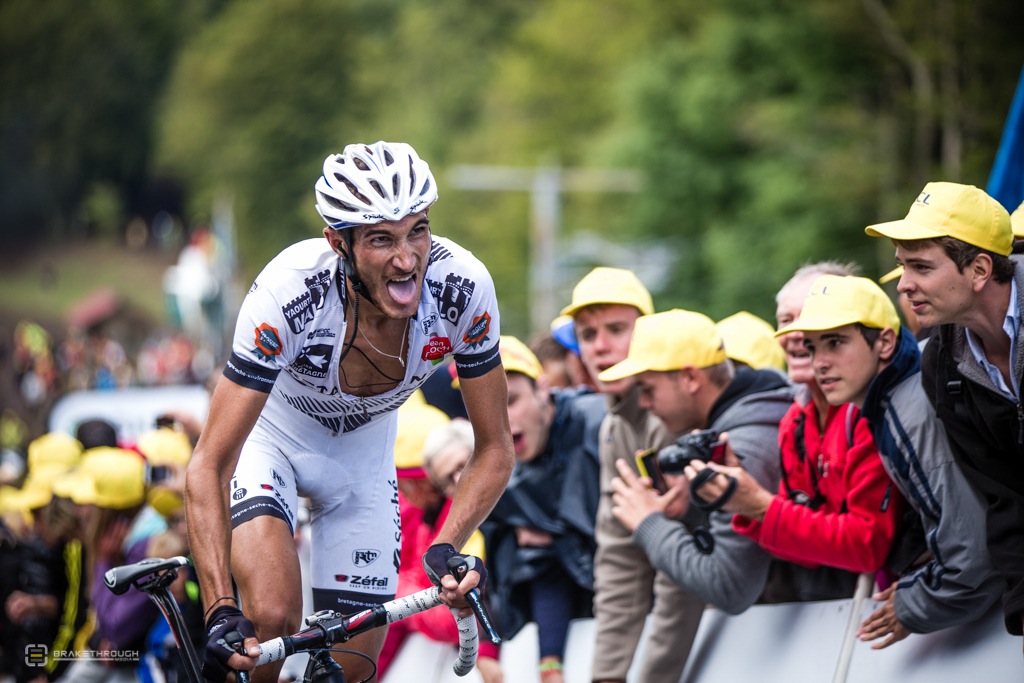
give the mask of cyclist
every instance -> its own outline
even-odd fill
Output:
[[[425,570],[444,590],[446,602],[465,608],[465,594],[487,575],[481,562],[460,583],[447,573],[446,561],[487,515],[507,482],[513,462],[504,373],[498,351],[499,317],[493,284],[486,268],[461,246],[431,234],[428,212],[438,193],[429,167],[408,144],[380,142],[371,145],[355,144],[327,157],[315,187],[316,208],[327,224],[323,239],[308,239],[285,249],[258,275],[241,307],[230,357],[212,398],[208,418],[189,466],[185,495],[189,535],[206,610],[210,640],[203,671],[210,680],[222,679],[230,669],[253,669],[257,641],[293,632],[299,625],[301,605],[299,566],[292,534],[298,495],[311,499],[313,607],[349,613],[395,596],[401,534],[393,453],[397,409],[446,358],[453,355],[476,438],[475,454],[465,469],[449,515],[423,560]],[[387,629],[377,629],[351,640],[347,646],[374,659],[378,654]],[[370,675],[370,664],[358,656],[338,656],[353,681]],[[246,656],[231,652],[222,637],[235,629],[244,635]],[[268,665],[256,672],[257,680],[271,680],[278,672]],[[234,604],[233,578],[243,604]]]

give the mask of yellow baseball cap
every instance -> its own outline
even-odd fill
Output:
[[[21,488],[5,487],[0,491],[0,512],[28,512],[40,508],[49,503],[52,498],[54,481],[67,472],[63,466],[44,466],[31,469]]]
[[[499,339],[499,350],[503,366],[506,373],[521,373],[534,380],[538,378],[542,372],[542,365],[536,356],[528,346],[514,336],[502,335]]]
[[[449,416],[441,410],[417,398],[410,398],[397,410],[397,434],[394,449],[395,464],[398,476],[404,478],[425,478],[426,474],[423,468],[423,448],[429,433],[450,421]],[[422,394],[420,389],[412,395]]]
[[[1024,239],[1024,202],[1022,202],[1010,215],[1012,233],[1016,239]]]
[[[858,323],[867,327],[879,329],[891,328],[899,333],[900,321],[893,302],[880,286],[868,278],[848,276],[823,275],[816,279],[805,301],[798,320],[774,333],[777,337],[794,331],[823,331]]]
[[[728,357],[757,369],[768,368],[785,369],[785,353],[774,337],[775,328],[771,324],[757,316],[746,311],[740,311],[719,321],[716,326],[723,339]]]
[[[601,382],[612,382],[648,371],[668,372],[690,366],[698,368],[710,367],[726,360],[727,356],[722,336],[711,319],[700,313],[678,309],[642,316],[637,319],[626,359],[597,375]]]
[[[1000,203],[975,186],[946,182],[931,182],[926,185],[912,205],[905,219],[869,226],[864,230],[869,236],[903,240],[929,239],[947,236],[1000,255],[1010,255],[1012,247],[1013,236],[1009,214]]]
[[[654,311],[652,296],[634,272],[628,270],[606,267],[597,267],[581,279],[573,291],[571,303],[560,311],[560,315],[574,316],[584,307],[599,304],[619,304],[633,306],[644,315],[651,315]]]
[[[151,465],[155,466],[164,465],[175,465],[184,466],[188,464],[193,450],[191,442],[185,433],[167,427],[163,427],[147,431],[139,436],[136,446],[137,450],[143,454]]]
[[[68,434],[60,432],[49,432],[30,442],[27,449],[28,455],[27,462],[29,471],[45,468],[62,468],[66,471],[71,469],[78,463],[83,451],[82,444],[76,439]]]
[[[140,454],[124,449],[112,447],[97,447],[87,451],[78,467],[73,471],[57,479],[53,485],[53,493],[69,498],[77,504],[84,505],[90,504],[109,509],[126,509],[139,505],[145,500],[146,462]]]

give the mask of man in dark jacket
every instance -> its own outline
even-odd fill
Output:
[[[1012,634],[1021,635],[1024,610],[1024,408],[1020,394],[1024,363],[1024,351],[1021,344],[1021,315],[1024,310],[1024,270],[1018,257],[1010,258],[1013,236],[1009,214],[998,202],[976,187],[936,181],[925,186],[905,219],[866,227],[867,235],[890,237],[896,246],[896,259],[905,267],[897,289],[906,294],[921,325],[940,326],[925,348],[922,360],[922,384],[953,444],[955,456],[987,504],[987,540],[993,563],[1009,583],[1003,601],[1006,628]]]
[[[605,413],[604,397],[583,390],[547,390],[538,358],[516,337],[500,336],[499,348],[509,387],[508,410],[516,462],[508,485],[484,526],[488,563],[491,567],[491,596],[502,637],[511,638],[528,620],[538,623],[540,665],[545,681],[559,681],[569,620],[590,615],[593,593],[594,522],[599,494],[598,432]]]

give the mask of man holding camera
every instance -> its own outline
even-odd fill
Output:
[[[603,383],[636,376],[641,404],[662,420],[669,432],[681,438],[696,429],[728,433],[728,442],[738,461],[762,486],[774,491],[779,484],[778,425],[794,399],[794,390],[778,372],[736,367],[728,360],[722,339],[713,322],[702,314],[678,309],[638,318],[626,359],[598,375]],[[755,602],[762,594],[768,579],[771,556],[755,543],[731,529],[732,514],[699,503],[706,511],[692,509],[688,481],[680,471],[666,473],[667,492],[662,494],[648,488],[624,462],[618,462],[619,478],[613,480],[613,513],[632,534],[633,543],[645,550],[653,566],[686,590],[726,612],[737,615]],[[716,450],[696,437],[688,437],[682,444],[696,447],[702,456],[711,458]]]

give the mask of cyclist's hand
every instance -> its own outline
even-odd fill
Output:
[[[424,569],[431,582],[442,589],[442,598],[451,606],[464,609],[467,605],[464,595],[477,586],[482,590],[486,583],[487,571],[483,561],[478,557],[458,554],[451,544],[436,544],[428,548],[422,559]],[[458,579],[452,574],[451,564],[464,563],[467,570],[464,577]]]
[[[211,614],[206,624],[208,639],[202,670],[204,677],[213,683],[223,683],[229,674],[238,670],[252,670],[255,666],[255,658],[259,657],[260,651],[252,622],[236,607],[229,605],[221,605]],[[245,654],[240,653],[229,643],[232,639],[227,637],[234,632],[245,638],[242,644]]]

